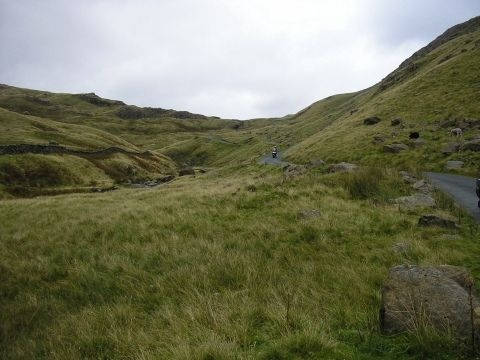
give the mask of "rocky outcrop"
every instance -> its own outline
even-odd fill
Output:
[[[454,229],[458,227],[458,225],[452,220],[444,218],[434,215],[424,215],[418,220],[418,225],[426,227],[436,226],[439,227]]]
[[[329,165],[329,172],[335,173],[336,172],[353,172],[358,169],[358,166],[354,164],[343,162],[336,164]]]
[[[446,265],[434,267],[425,267],[400,265],[391,268],[387,279],[382,290],[382,303],[380,311],[380,327],[382,332],[386,334],[395,334],[408,331],[412,332],[418,330],[425,326],[432,326],[440,331],[450,332],[458,338],[471,337],[473,327],[478,338],[480,319],[480,303],[474,295],[470,296],[473,285],[473,280],[469,273],[464,268]]]
[[[206,119],[207,117],[203,115],[198,114],[194,114],[186,111],[182,111],[168,110],[160,108],[142,107],[144,108],[131,105],[125,105],[115,112],[117,116],[123,119],[136,120],[145,118],[166,117],[170,117],[180,119]]]
[[[402,143],[395,143],[387,145],[384,145],[383,149],[385,153],[398,153],[402,151],[408,150],[409,148],[408,146]]]
[[[446,31],[426,46],[416,52],[409,58],[402,62],[398,68],[387,76],[379,83],[377,92],[381,92],[414,76],[421,67],[421,61],[417,62],[418,60],[447,42],[460,36],[477,31],[480,27],[480,17],[475,17],[466,22],[454,26]]]
[[[125,105],[125,103],[121,101],[105,99],[98,96],[94,93],[86,93],[82,94],[76,94],[75,96],[81,99],[82,100],[97,106],[108,106],[121,105]]]

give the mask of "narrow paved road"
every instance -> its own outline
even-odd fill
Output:
[[[260,163],[266,165],[283,166],[289,164],[286,162],[282,161],[282,153],[278,151],[277,158],[273,158],[270,152],[269,154],[268,154],[264,156],[260,159]]]
[[[476,221],[480,223],[480,210],[478,207],[478,199],[475,192],[475,179],[473,178],[457,175],[429,172],[425,174],[431,181],[435,187],[451,195],[455,201],[469,213],[473,216]]]

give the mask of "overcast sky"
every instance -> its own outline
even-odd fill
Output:
[[[398,66],[400,62],[451,26],[480,14],[480,0],[208,0],[0,0],[0,83],[30,88],[60,92],[94,92],[103,97],[122,100],[130,104],[176,109],[229,118],[245,118],[279,116],[295,112],[317,100],[336,93],[355,91],[373,85]]]

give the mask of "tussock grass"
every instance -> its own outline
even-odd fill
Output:
[[[384,168],[374,167],[362,167],[357,171],[347,174],[343,179],[344,186],[347,190],[353,199],[367,200],[368,199],[375,202],[386,202],[397,196],[399,196],[405,193],[409,190],[408,188],[396,172]]]
[[[282,183],[281,170],[249,166],[242,170],[222,169],[194,178],[183,178],[162,188],[121,191],[96,195],[84,194],[0,202],[0,307],[0,357],[7,359],[29,358],[78,359],[116,358],[147,359],[273,359],[310,358],[355,359],[390,358],[417,359],[423,350],[434,358],[457,358],[458,352],[455,346],[433,336],[412,344],[416,335],[389,338],[379,335],[377,324],[381,285],[390,266],[405,262],[424,264],[445,263],[467,265],[478,277],[478,269],[473,265],[479,250],[478,231],[459,231],[459,241],[444,241],[442,237],[455,231],[435,228],[424,229],[417,226],[418,213],[403,213],[387,203],[354,199],[344,185],[346,174],[327,175],[313,173]],[[413,249],[407,254],[395,253],[390,247],[400,241],[409,241]],[[304,209],[319,209],[317,217],[299,219],[297,214]],[[385,171],[378,188],[391,181]]]

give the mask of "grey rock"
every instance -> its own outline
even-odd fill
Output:
[[[408,150],[409,148],[408,146],[402,143],[393,143],[395,144],[384,145],[383,150],[387,153],[398,153],[402,151]]]
[[[424,215],[418,220],[418,225],[426,227],[435,226],[453,229],[458,228],[458,225],[452,220],[444,218],[434,215]]]
[[[430,196],[425,194],[420,193],[416,193],[416,194],[409,196],[400,197],[394,200],[394,204],[395,203],[399,205],[410,209],[412,208],[419,207],[434,207],[436,204],[435,200]]]
[[[425,267],[400,265],[391,268],[387,279],[382,290],[382,303],[380,311],[380,328],[384,334],[393,334],[418,330],[419,324],[432,326],[441,331],[449,331],[459,339],[471,336],[472,325],[470,315],[473,310],[475,331],[478,337],[480,325],[480,303],[474,294],[472,300],[473,309],[470,306],[469,292],[473,284],[473,279],[464,268],[446,265],[434,267]]]
[[[447,161],[446,166],[445,164],[445,169],[448,170],[454,170],[459,169],[463,167],[464,163],[463,161],[457,161],[451,160],[453,161]]]
[[[418,181],[416,177],[406,171],[400,171],[399,174],[401,175],[404,182],[409,184],[413,184],[417,182]]]
[[[422,179],[414,183],[412,186],[414,189],[425,194],[431,193],[433,190],[432,186],[426,181]]]
[[[343,162],[336,164],[329,165],[329,171],[333,173],[338,172],[353,172],[358,169],[358,166],[354,164]]]

